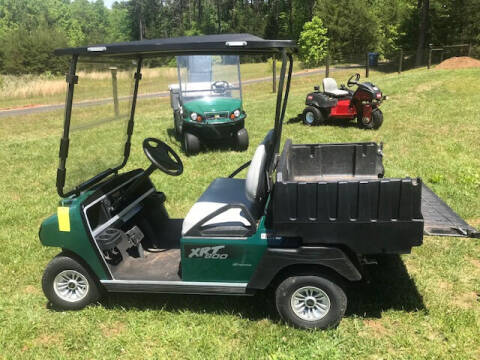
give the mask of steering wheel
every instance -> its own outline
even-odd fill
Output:
[[[360,78],[360,74],[358,73],[357,73],[353,75],[348,79],[347,86],[349,87],[353,87],[351,86],[357,85]],[[355,78],[355,80],[352,79]]]
[[[162,141],[158,139],[154,138],[146,138],[143,142],[143,148],[144,152],[147,157],[151,162],[153,167],[161,170],[167,174],[173,176],[177,176],[183,173],[183,164],[179,156],[172,148]]]
[[[229,84],[227,81],[221,80],[220,81],[216,81],[211,84],[211,89],[216,93],[223,93],[229,88]]]

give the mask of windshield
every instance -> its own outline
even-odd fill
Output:
[[[124,152],[128,121],[130,116],[132,93],[136,63],[131,60],[100,58],[94,61],[82,62],[80,58],[77,67],[78,83],[75,87],[70,125],[68,156],[66,162],[66,173],[64,193],[71,191],[77,186],[104,171],[118,167],[124,160]]]
[[[241,87],[239,61],[239,56],[233,55],[219,55],[215,56],[207,55],[196,55],[192,56],[178,56],[177,61],[179,84],[183,103],[204,98],[208,98],[219,97],[241,99]]]

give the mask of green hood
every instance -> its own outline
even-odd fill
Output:
[[[195,112],[203,116],[205,112],[224,112],[226,111],[231,112],[237,109],[241,109],[242,105],[241,99],[235,98],[231,98],[213,97],[211,98],[204,98],[188,102],[183,105],[184,109],[186,113],[190,113]]]

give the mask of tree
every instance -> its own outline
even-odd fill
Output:
[[[357,61],[363,61],[365,52],[372,50],[377,48],[379,40],[378,19],[371,9],[370,0],[358,0],[354,1],[346,0],[338,0],[334,2],[330,0],[317,0],[314,11],[316,16],[321,18],[325,27],[328,29],[327,36],[331,41],[329,44],[329,52],[336,60]]]
[[[422,63],[427,34],[428,30],[429,22],[429,0],[418,0],[418,9],[420,13],[419,32],[418,30],[417,46],[415,66],[419,67]]]
[[[326,55],[327,51],[328,39],[326,35],[328,30],[323,25],[321,18],[314,16],[310,22],[306,22],[304,25],[298,41],[299,45],[300,57],[307,67],[311,67],[319,65]]]
[[[67,66],[67,59],[64,57],[58,57],[53,54],[54,49],[67,46],[67,41],[62,32],[54,29],[42,26],[33,31],[28,30],[21,25],[18,29],[10,31],[2,40],[0,44],[2,63],[2,71],[6,73],[13,74],[34,73],[39,74],[48,71],[54,73],[65,73]]]

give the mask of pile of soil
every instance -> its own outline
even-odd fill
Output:
[[[437,64],[436,69],[456,69],[473,68],[480,67],[480,60],[475,59],[470,57],[462,56],[464,57],[453,57],[446,60],[442,62],[438,65]]]

